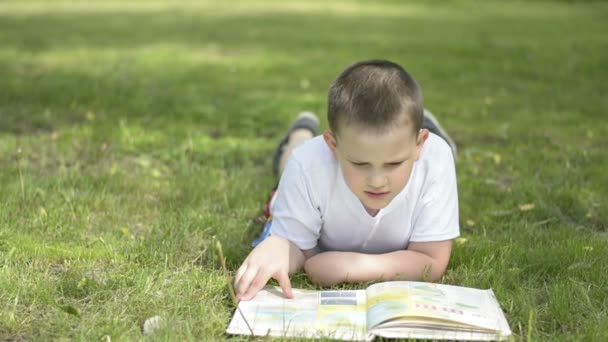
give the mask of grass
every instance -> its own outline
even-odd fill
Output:
[[[352,61],[376,57],[396,60],[412,72],[424,87],[426,106],[435,112],[459,144],[458,171],[462,238],[458,240],[444,283],[494,289],[508,317],[515,340],[600,340],[608,334],[608,230],[606,165],[608,94],[607,6],[601,3],[473,1],[403,3],[399,2],[325,1],[290,2],[269,0],[232,2],[192,1],[77,2],[4,0],[0,5],[0,269],[0,340],[139,340],[184,340],[221,339],[233,309],[215,245],[221,241],[230,271],[235,271],[260,227],[256,220],[273,181],[269,155],[295,113],[306,108],[324,114],[326,88],[339,71]],[[158,314],[166,324],[150,338],[141,334],[144,320]],[[294,277],[294,286],[312,287],[302,275]]]

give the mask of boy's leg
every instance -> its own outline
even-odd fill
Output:
[[[457,148],[455,143],[452,139],[439,123],[433,114],[429,111],[425,109],[424,112],[424,118],[422,128],[426,128],[431,132],[437,135],[446,141],[452,150],[455,159],[457,152]]]
[[[310,139],[316,136],[319,128],[319,120],[315,114],[311,112],[300,112],[290,127],[285,137],[280,142],[273,154],[273,171],[276,176],[280,176],[293,149],[300,145],[305,141]]]
[[[311,112],[300,112],[290,127],[285,137],[280,142],[274,152],[273,157],[273,171],[276,176],[280,176],[285,167],[286,163],[294,148],[298,146],[305,141],[310,139],[317,135],[319,127],[319,120],[315,114]],[[270,209],[275,193],[276,187],[270,194],[267,200],[264,212],[264,216],[265,224],[263,229],[258,238],[252,242],[252,247],[256,247],[260,243],[268,236],[272,222],[272,218],[270,213]]]

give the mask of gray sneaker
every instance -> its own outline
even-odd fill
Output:
[[[290,134],[294,131],[298,129],[308,129],[315,137],[317,134],[320,126],[320,122],[316,114],[312,112],[305,111],[299,113],[294,121],[290,127],[286,135],[280,142],[275,150],[273,154],[272,166],[275,176],[279,175],[278,174],[279,163],[285,146],[287,145]]]
[[[439,123],[436,117],[429,111],[425,109],[424,112],[424,118],[422,128],[426,128],[431,132],[437,135],[446,141],[452,150],[454,158],[456,158],[457,152],[457,147],[455,143],[452,139]]]

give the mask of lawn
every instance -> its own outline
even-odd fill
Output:
[[[494,289],[514,333],[514,340],[603,340],[608,334],[608,179],[607,164],[608,132],[608,5],[594,2],[432,1],[406,3],[399,1],[171,1],[8,1],[0,2],[0,340],[221,340],[234,308],[226,285],[261,227],[256,219],[274,182],[269,155],[296,113],[305,109],[325,115],[327,86],[346,65],[359,59],[380,58],[394,60],[413,73],[425,91],[425,106],[437,115],[459,145],[457,165],[462,230],[443,283]],[[147,338],[141,333],[144,320],[157,314],[162,320],[161,328]],[[303,275],[296,275],[293,286],[314,287]],[[229,271],[225,273],[216,246],[222,245]]]

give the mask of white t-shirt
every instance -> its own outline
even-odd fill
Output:
[[[424,144],[419,160],[415,162],[409,181],[402,191],[374,217],[369,215],[363,205],[346,185],[340,166],[322,136],[315,137],[294,150],[281,177],[275,198],[271,205],[272,223],[270,233],[288,239],[303,250],[317,248],[321,251],[347,251],[376,254],[406,249],[410,241],[425,242],[449,240],[459,236],[458,194],[454,161],[450,147],[443,139],[431,133]]]

